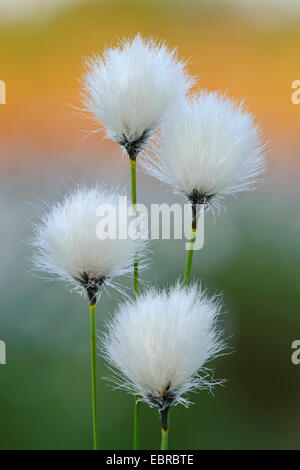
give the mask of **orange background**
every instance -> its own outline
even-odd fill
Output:
[[[291,104],[292,82],[300,78],[299,62],[300,22],[296,20],[264,25],[220,3],[211,7],[205,2],[188,3],[146,1],[134,2],[91,2],[87,1],[58,11],[48,16],[46,12],[38,18],[29,16],[19,21],[2,22],[0,34],[1,55],[0,66],[0,79],[5,81],[7,86],[7,104],[0,107],[1,168],[22,169],[38,160],[83,158],[108,154],[117,149],[112,143],[101,139],[98,133],[84,140],[84,131],[95,129],[95,124],[84,119],[67,104],[79,106],[79,79],[82,73],[82,58],[116,42],[119,37],[133,34],[138,31],[164,39],[172,46],[178,46],[180,57],[190,57],[189,72],[200,76],[200,87],[222,90],[239,99],[245,98],[247,106],[257,117],[270,144],[271,166],[275,168],[283,162],[298,168],[300,144],[299,133],[300,105]]]

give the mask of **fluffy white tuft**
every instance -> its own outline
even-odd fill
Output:
[[[251,115],[243,109],[242,104],[237,104],[232,100],[215,92],[202,92],[198,97],[184,102],[180,111],[178,112],[164,124],[161,138],[160,149],[154,149],[153,155],[149,154],[143,165],[150,174],[174,187],[180,192],[189,197],[195,192],[205,200],[213,197],[232,194],[241,191],[250,190],[254,187],[257,177],[261,175],[264,169],[264,146],[261,141],[260,132]]]
[[[198,285],[193,285],[188,288],[182,288],[179,283],[170,290],[157,291],[153,289],[138,297],[137,301],[129,301],[120,307],[113,320],[109,323],[107,335],[103,337],[101,344],[102,351],[111,368],[122,373],[122,377],[114,379],[120,386],[137,395],[151,406],[155,406],[161,409],[180,403],[188,405],[188,401],[182,396],[188,391],[210,387],[216,383],[209,374],[204,365],[207,361],[217,356],[224,349],[224,343],[220,340],[221,331],[217,326],[216,321],[221,309],[220,303],[214,298],[208,298]]]
[[[87,60],[87,71],[84,76],[82,97],[84,106],[89,113],[106,127],[108,136],[128,149],[128,143],[135,143],[141,147],[150,134],[159,127],[168,114],[173,112],[179,101],[185,96],[193,82],[185,71],[185,64],[177,59],[176,49],[170,51],[165,44],[156,42],[152,39],[146,40],[139,33],[132,39],[124,39],[118,47],[106,49],[102,55]]]
[[[33,260],[34,269],[40,272],[44,272],[68,282],[71,286],[76,287],[82,293],[86,290],[88,281],[97,282],[94,286],[90,282],[89,287],[96,289],[103,284],[110,284],[113,277],[129,272],[132,268],[133,260],[144,253],[146,240],[141,238],[118,239],[118,232],[116,239],[107,238],[101,239],[106,229],[103,225],[96,227],[101,218],[96,213],[100,205],[107,204],[114,208],[118,225],[119,211],[119,203],[127,206],[127,198],[119,198],[122,194],[101,189],[97,187],[91,188],[79,187],[75,191],[64,197],[63,201],[54,205],[52,209],[42,217],[41,223],[34,227],[34,235],[31,244],[35,249]]]

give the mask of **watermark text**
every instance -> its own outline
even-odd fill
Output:
[[[118,207],[113,204],[100,204],[97,209],[96,214],[100,219],[97,224],[96,231],[97,237],[102,240],[108,239],[115,240],[135,239],[167,240],[174,239],[178,240],[182,239],[186,240],[185,246],[186,250],[200,250],[204,244],[204,207],[200,205],[196,208],[196,229],[192,230],[193,220],[193,213],[191,204],[174,204],[170,205],[166,203],[160,204],[151,204],[150,210],[143,204],[129,205],[126,196],[120,196]]]
[[[4,341],[2,340],[0,340],[0,365],[5,365],[6,363],[6,345]]]
[[[6,83],[2,80],[0,80],[0,104],[6,104]]]
[[[292,83],[291,87],[296,90],[292,93],[291,98],[292,103],[297,105],[298,104],[300,103],[300,80],[294,80]]]

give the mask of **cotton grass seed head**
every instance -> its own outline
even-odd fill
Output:
[[[121,373],[121,377],[115,379],[120,386],[137,395],[152,407],[157,407],[161,413],[173,405],[180,403],[186,406],[190,404],[184,396],[188,391],[199,389],[209,388],[216,384],[205,367],[205,363],[220,354],[224,347],[221,337],[221,331],[217,325],[217,320],[221,309],[220,302],[215,298],[210,298],[195,284],[187,288],[182,286],[178,283],[175,287],[168,290],[150,290],[135,301],[128,301],[121,306],[108,326],[108,331],[102,340],[101,347],[109,365],[114,370]]]
[[[154,150],[153,155],[149,154],[144,163],[146,170],[159,179],[170,184],[194,203],[201,204],[209,201],[219,196],[230,195],[239,192],[253,189],[257,179],[262,173],[264,169],[264,146],[261,140],[260,132],[251,115],[245,111],[242,104],[237,104],[231,99],[216,92],[202,92],[199,96],[184,102],[179,112],[175,113],[164,125],[159,149]]]
[[[119,239],[118,234],[115,239],[105,237],[106,227],[98,225],[100,218],[97,211],[101,205],[108,205],[114,209],[117,221],[122,204],[127,204],[127,198],[118,199],[125,194],[108,191],[98,187],[90,188],[80,187],[64,197],[63,201],[54,205],[51,210],[44,215],[40,223],[34,227],[34,235],[31,244],[35,250],[33,258],[33,266],[36,271],[50,274],[51,277],[58,278],[66,282],[81,293],[86,293],[91,301],[95,302],[98,293],[104,285],[111,285],[116,286],[113,281],[114,277],[127,273],[131,270],[131,266],[136,256],[141,257],[145,247],[146,239],[139,238],[135,239],[131,238]],[[120,224],[125,223],[121,217]]]
[[[83,81],[82,99],[85,109],[106,128],[108,136],[121,145],[131,158],[135,158],[145,145],[149,137],[176,108],[179,102],[188,91],[192,83],[185,70],[185,64],[177,59],[176,50],[169,50],[165,44],[149,39],[145,39],[138,33],[133,39],[124,39],[118,47],[105,49],[101,56],[88,59],[86,63],[87,69]]]

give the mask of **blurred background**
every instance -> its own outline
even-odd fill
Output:
[[[0,337],[7,345],[7,364],[0,367],[0,449],[89,449],[92,441],[91,431],[89,314],[86,300],[70,293],[59,283],[48,283],[29,274],[31,249],[25,244],[39,215],[35,207],[41,200],[54,201],[75,184],[101,181],[108,185],[122,184],[129,187],[129,167],[118,146],[96,134],[85,136],[96,126],[75,112],[69,105],[79,106],[79,79],[82,72],[82,58],[117,42],[120,37],[138,32],[164,39],[172,46],[178,46],[179,56],[190,58],[189,71],[199,77],[201,86],[210,90],[219,89],[238,99],[244,98],[247,106],[256,116],[269,143],[269,171],[265,182],[257,192],[226,200],[226,208],[214,219],[211,213],[205,216],[205,247],[194,257],[193,276],[200,278],[210,293],[223,292],[225,308],[224,327],[234,353],[215,362],[216,377],[229,379],[225,387],[216,389],[213,396],[203,392],[191,397],[195,404],[187,410],[178,406],[172,413],[169,443],[171,449],[300,449],[300,368],[291,363],[291,343],[300,337],[299,162],[300,141],[299,137],[300,105],[292,103],[292,81],[299,79],[300,5],[299,1],[187,0],[106,0],[101,1],[59,0],[0,0],[0,78],[7,86],[6,105],[0,105],[0,202],[1,208]],[[108,372],[99,359],[99,395],[101,410],[101,447],[108,449],[130,449],[132,444],[133,399],[123,392],[113,391],[103,378]],[[183,273],[185,257],[182,241],[156,241],[151,268],[142,276],[147,282],[165,286]],[[139,170],[138,196],[141,203],[183,201]],[[142,405],[141,448],[156,449],[160,444],[160,423],[157,411]],[[99,330],[121,299],[114,291],[99,304],[97,321]]]

